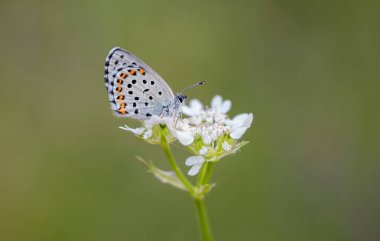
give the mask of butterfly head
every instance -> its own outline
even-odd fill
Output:
[[[178,93],[175,95],[174,102],[174,110],[176,110],[176,113],[178,109],[183,105],[184,105],[187,99],[187,95],[184,95],[180,93]]]
[[[177,94],[176,94],[175,98],[175,102],[178,102],[179,104],[183,104],[185,103],[187,99],[187,95]]]
[[[175,117],[176,116],[178,115],[178,111],[182,105],[184,105],[187,99],[187,95],[184,94],[184,92],[197,86],[202,85],[206,82],[204,81],[202,81],[195,84],[189,86],[185,88],[179,93],[176,94],[174,98],[173,104],[172,104],[175,115],[174,113]]]

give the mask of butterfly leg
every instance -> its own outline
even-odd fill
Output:
[[[181,121],[182,123],[183,119],[182,112],[177,114],[176,114],[174,118],[175,118],[174,124],[174,128],[177,128],[177,125],[178,121]]]

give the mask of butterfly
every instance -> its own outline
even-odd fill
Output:
[[[154,70],[133,54],[119,47],[115,47],[107,54],[104,70],[104,75],[105,83],[108,94],[111,107],[115,114],[120,117],[128,117],[139,120],[145,120],[150,118],[154,115],[164,117],[169,116],[174,117],[178,117],[179,108],[185,103],[187,96],[183,95],[184,91],[196,86],[204,84],[204,80],[186,88],[181,92],[174,95],[171,89],[165,81]]]

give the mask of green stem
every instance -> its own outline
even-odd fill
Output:
[[[177,176],[184,185],[195,200],[199,220],[203,241],[211,241],[213,240],[209,223],[208,222],[205,206],[203,199],[196,197],[194,187],[182,172],[178,166],[175,160],[168,143],[165,137],[163,135],[161,138],[161,145],[169,161],[171,168],[173,169]],[[204,169],[200,178],[198,181],[198,184],[206,183],[210,178],[214,163],[208,162],[206,166],[201,168]]]
[[[195,200],[197,209],[200,226],[203,239],[203,241],[211,241],[213,240],[209,223],[208,222],[204,201],[202,198],[196,198]],[[212,171],[215,163],[213,162],[206,162],[202,167],[199,176],[198,180],[197,185],[201,186],[206,184],[209,180],[211,177]]]
[[[187,188],[191,195],[195,194],[194,193],[194,188],[193,186],[187,178],[185,177],[180,169],[177,164],[172,153],[168,143],[165,137],[163,135],[161,138],[161,145],[169,161],[169,163],[172,169],[173,169],[177,176],[184,185]]]
[[[200,184],[201,185],[203,181],[204,177],[205,176],[208,164],[208,162],[205,162],[202,166],[198,175],[197,185],[198,184]]]
[[[199,198],[195,199],[198,215],[199,221],[203,239],[203,241],[212,241],[213,239],[211,232],[210,226],[209,225],[207,216],[203,199],[197,199]]]
[[[204,185],[208,182],[211,177],[212,172],[215,164],[215,162],[206,162],[202,168],[201,172],[199,176],[198,183],[200,185]]]

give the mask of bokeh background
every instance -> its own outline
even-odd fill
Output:
[[[103,81],[103,64],[108,51],[115,46],[126,48],[141,58],[163,76],[175,91],[197,81],[208,80],[207,85],[191,91],[190,96],[208,103],[216,93],[233,101],[232,116],[244,112],[254,112],[255,124],[243,138],[252,142],[239,153],[224,159],[217,165],[213,179],[217,186],[206,199],[215,240],[312,241],[380,241],[380,149],[379,80],[380,32],[379,1],[172,1],[71,1],[4,1],[0,3],[0,76],[1,138],[0,149],[0,241],[84,241],[133,241],[137,240],[188,241],[199,240],[194,205],[187,195],[155,180],[135,158],[137,154],[152,160],[162,168],[168,167],[160,147],[145,144],[117,127],[125,123],[133,125],[133,121],[117,119],[111,114]],[[182,164],[189,154],[178,146],[175,154]]]

